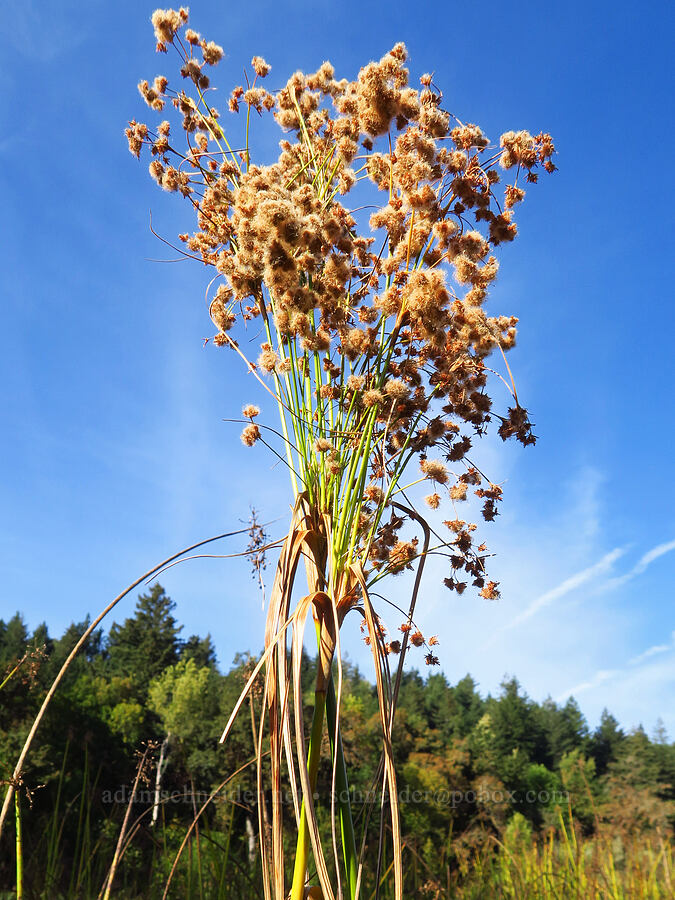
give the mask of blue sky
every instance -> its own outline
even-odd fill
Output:
[[[667,41],[672,13],[666,3],[650,3],[649,14],[629,3],[500,4],[402,3],[252,3],[192,3],[191,25],[227,50],[214,79],[226,94],[254,53],[273,64],[268,86],[279,87],[294,69],[314,70],[326,57],[348,78],[401,39],[408,45],[413,75],[434,69],[448,108],[496,138],[507,129],[549,130],[557,140],[559,171],[530,192],[519,218],[520,237],[505,249],[489,308],[521,317],[519,344],[510,359],[520,393],[538,426],[536,449],[487,441],[480,454],[494,481],[506,481],[503,515],[485,529],[503,595],[499,603],[449,593],[440,583],[445,572],[430,565],[419,616],[424,632],[439,634],[442,666],[452,681],[471,671],[484,692],[496,690],[504,673],[514,673],[534,698],[575,696],[592,725],[605,705],[629,728],[641,722],[651,731],[659,715],[675,737],[674,492],[670,470],[673,440],[673,342],[669,323],[672,205],[669,170],[671,78]],[[0,67],[2,226],[0,376],[3,389],[0,497],[0,618],[21,609],[31,627],[46,619],[52,634],[98,610],[143,571],[182,545],[240,525],[254,504],[279,536],[289,506],[286,477],[262,451],[242,448],[236,427],[222,423],[259,395],[231,355],[201,344],[212,331],[203,301],[208,275],[197,263],[150,261],[173,256],[149,231],[149,216],[167,238],[193,227],[188,206],[158,191],[127,149],[122,132],[129,117],[151,117],[136,91],[137,80],[169,70],[167,58],[154,55],[149,5],[51,2],[1,3],[9,48]],[[187,633],[211,631],[225,667],[238,650],[260,649],[264,612],[246,566],[226,559],[188,562],[161,576]],[[351,656],[359,662],[367,659],[353,624],[344,635]],[[117,617],[131,614],[130,598]],[[222,552],[242,549],[234,540]]]

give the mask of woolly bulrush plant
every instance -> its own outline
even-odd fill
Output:
[[[231,126],[212,105],[208,71],[223,58],[223,50],[188,27],[188,10],[157,10],[152,17],[159,52],[177,52],[181,79],[174,89],[164,75],[138,86],[151,109],[175,116],[152,127],[132,120],[126,132],[133,155],[149,150],[151,175],[164,190],[182,193],[196,212],[197,231],[180,235],[185,253],[213,269],[209,311],[217,331],[212,343],[232,350],[275,401],[280,425],[261,421],[258,406],[243,407],[245,445],[265,444],[286,462],[295,499],[290,528],[282,548],[269,605],[264,652],[226,728],[223,740],[255,680],[261,679],[263,712],[257,746],[269,740],[269,764],[259,764],[258,791],[272,791],[271,823],[264,802],[259,802],[259,828],[265,896],[284,900],[289,874],[292,900],[309,892],[308,871],[316,873],[312,896],[359,896],[364,862],[354,835],[340,735],[340,628],[348,612],[358,614],[375,662],[382,737],[381,797],[389,806],[394,894],[400,899],[404,889],[391,736],[404,656],[409,644],[426,647],[426,663],[437,664],[432,645],[413,624],[423,560],[431,550],[449,556],[447,587],[461,593],[470,581],[486,599],[498,597],[498,586],[485,574],[486,547],[475,540],[476,526],[462,518],[458,509],[471,492],[481,499],[483,518],[493,520],[503,492],[471,462],[471,446],[494,422],[502,439],[514,437],[525,445],[535,442],[526,410],[519,404],[504,354],[515,343],[516,318],[488,315],[483,306],[499,266],[493,248],[516,237],[514,211],[540,170],[553,171],[554,146],[548,133],[507,132],[495,148],[477,125],[463,123],[444,109],[442,96],[431,75],[422,75],[420,89],[410,86],[403,43],[361,69],[355,81],[337,80],[328,61],[311,75],[296,72],[278,91],[264,88],[271,67],[260,57],[252,58],[250,77],[230,94]],[[416,581],[400,640],[389,640],[370,594],[374,583],[417,565]],[[300,670],[304,629],[311,611],[317,632],[319,659],[310,740],[304,730]],[[314,801],[323,727],[326,718],[332,762],[331,835],[320,832]],[[249,139],[253,116],[272,114],[283,133],[278,159],[268,166],[257,162]],[[429,482],[428,507],[449,506],[445,535],[437,535],[407,498],[405,480]],[[285,869],[281,769],[292,792],[298,839],[291,873]],[[507,373],[511,404],[497,412],[487,391],[491,355]],[[265,335],[256,359],[248,359],[239,342],[249,322]],[[304,562],[308,586],[298,603],[292,600],[300,562]],[[389,669],[392,653],[399,658],[394,677]],[[404,524],[420,534],[404,540]],[[388,863],[377,859],[377,881]]]

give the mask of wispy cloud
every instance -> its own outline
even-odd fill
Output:
[[[565,580],[560,584],[537,598],[522,612],[506,625],[505,629],[513,628],[535,615],[538,611],[571,592],[595,577],[608,571],[617,559],[621,557],[626,551],[622,548],[616,548],[603,556],[596,564],[579,572]]]
[[[622,670],[618,669],[613,669],[609,670],[600,670],[589,680],[580,683],[559,695],[555,701],[559,703],[571,696],[576,696],[588,690],[598,686],[620,674]]]
[[[647,660],[670,650],[675,646],[675,631],[673,631],[671,637],[671,642],[667,644],[654,645],[638,655],[629,660],[629,665],[633,666],[638,665]]]
[[[562,702],[570,696],[576,696],[601,685],[608,681],[615,680],[625,675],[633,669],[642,665],[657,656],[675,649],[675,630],[671,636],[671,643],[655,645],[629,660],[627,664],[621,668],[600,670],[591,678],[574,686],[563,692],[556,698],[556,702]]]
[[[616,589],[636,577],[640,575],[655,561],[661,557],[675,550],[675,540],[659,544],[643,554],[634,567],[624,574],[608,580],[600,586],[599,590],[603,592]]]
[[[626,553],[626,548],[615,548],[606,554],[596,563],[571,576],[552,589],[539,596],[509,622],[493,633],[485,644],[484,648],[492,645],[500,634],[524,623],[540,611],[598,576],[610,571],[615,562]],[[675,549],[675,540],[659,544],[643,554],[635,565],[625,574],[608,579],[600,584],[595,591],[604,593],[613,590],[640,575],[656,560]],[[654,646],[635,659],[642,660],[669,649],[671,644]]]
[[[543,609],[559,599],[572,592],[585,583],[606,572],[612,567],[616,560],[624,554],[625,548],[615,548],[604,556],[595,564],[580,571],[566,579],[558,585],[538,597],[533,601],[519,614],[491,635],[488,641],[484,644],[484,648],[493,644],[497,639],[498,635],[519,625],[526,621]]]

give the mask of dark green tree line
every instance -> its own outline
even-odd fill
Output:
[[[141,883],[158,884],[166,875],[167,860],[158,853],[158,834],[175,849],[192,817],[194,804],[253,757],[261,699],[254,691],[224,747],[217,740],[255,661],[248,655],[238,656],[227,673],[220,672],[210,635],[182,638],[173,603],[158,583],[138,599],[134,614],[105,632],[95,631],[67,674],[43,724],[27,767],[22,793],[25,816],[25,842],[34,896],[87,896],[98,891],[126,806],[140,748],[151,745],[144,789],[133,809],[142,824],[120,871],[132,897]],[[513,677],[506,677],[497,696],[482,697],[469,674],[453,685],[439,672],[424,677],[414,669],[403,674],[394,734],[404,835],[425,866],[456,865],[463,847],[503,832],[516,812],[536,830],[548,828],[559,808],[569,806],[587,834],[608,825],[628,832],[672,828],[675,799],[675,749],[660,726],[651,740],[641,728],[627,735],[607,710],[594,730],[590,730],[576,702],[532,701]],[[0,778],[6,780],[47,688],[88,623],[73,623],[60,638],[52,638],[43,624],[30,633],[19,613],[0,624],[0,628]],[[377,692],[354,665],[347,664],[343,671],[344,745],[359,828],[367,819],[374,835],[379,827],[377,803],[366,816],[381,765]],[[205,820],[212,836],[211,849],[227,846],[228,859],[247,885],[255,866],[258,813],[252,765],[230,783]],[[13,877],[8,831],[0,860],[0,889],[10,889]],[[305,656],[302,673],[309,691],[314,679],[314,659]],[[324,761],[319,777],[330,784],[330,764]]]

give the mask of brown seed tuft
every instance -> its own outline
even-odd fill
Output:
[[[241,434],[241,439],[245,446],[251,447],[261,438],[259,427],[255,424],[251,424],[244,428]]]

